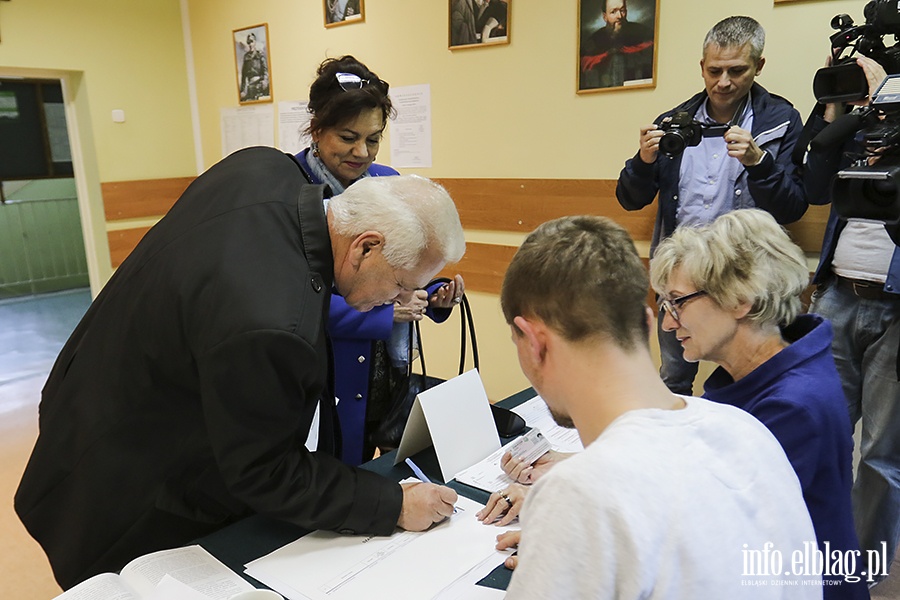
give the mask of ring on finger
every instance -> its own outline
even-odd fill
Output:
[[[503,493],[499,494],[503,500],[507,503],[508,507],[509,510],[513,507],[513,503],[507,494]]]

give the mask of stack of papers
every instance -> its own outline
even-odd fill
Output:
[[[495,551],[496,536],[508,528],[484,525],[474,516],[484,505],[460,496],[453,517],[424,532],[399,531],[389,537],[344,536],[330,532],[318,531],[305,536],[259,559],[247,564],[245,572],[291,600],[394,600],[453,599],[470,597],[476,593],[475,584],[503,562],[510,552]]]

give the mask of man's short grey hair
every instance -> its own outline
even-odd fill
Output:
[[[750,42],[750,58],[757,63],[762,56],[765,44],[765,30],[755,19],[745,16],[732,16],[720,21],[710,29],[705,38],[703,46],[703,56],[705,57],[708,48],[712,45],[722,48],[739,48]]]
[[[757,209],[742,209],[725,214],[710,224],[696,228],[684,227],[678,229],[658,246],[650,265],[650,283],[657,293],[665,294],[669,281],[676,270],[700,290],[706,291],[708,296],[722,308],[733,309],[746,302],[753,305],[746,318],[762,328],[790,325],[802,310],[800,296],[809,282],[809,270],[803,251],[791,241],[787,233],[768,212]]]
[[[376,231],[384,235],[385,241],[383,253],[389,264],[396,269],[410,269],[416,266],[427,249],[436,249],[447,263],[457,263],[465,252],[464,234],[455,205],[445,189],[429,179],[414,175],[385,177],[367,177],[353,184],[341,194],[332,198],[328,205],[335,233],[353,238],[367,231]]]

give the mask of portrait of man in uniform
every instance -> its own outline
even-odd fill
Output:
[[[272,101],[270,70],[270,65],[268,49],[267,23],[255,26],[233,31],[238,91],[240,104]]]

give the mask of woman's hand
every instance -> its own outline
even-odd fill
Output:
[[[498,493],[491,494],[484,508],[475,515],[485,524],[495,524],[499,526],[507,525],[517,518],[524,503],[528,488],[514,482],[506,489]]]
[[[501,469],[515,481],[522,484],[529,485],[535,482],[554,466],[553,465],[569,456],[568,454],[550,450],[537,459],[532,465],[525,462],[518,457],[514,457],[508,452],[503,455],[500,463]]]
[[[428,305],[432,308],[451,308],[461,302],[462,295],[465,291],[464,281],[461,275],[457,274],[451,282],[443,285],[436,290],[428,300]]]
[[[427,292],[424,290],[415,290],[415,291],[402,293],[394,303],[393,321],[396,323],[404,323],[421,320],[428,305]]]

